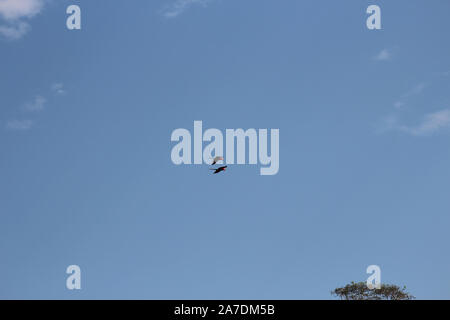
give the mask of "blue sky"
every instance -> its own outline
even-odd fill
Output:
[[[330,291],[351,281],[365,281],[367,265],[380,265],[382,282],[407,286],[410,292],[420,299],[449,299],[450,185],[450,52],[448,16],[450,1],[280,1],[258,0],[76,1],[0,0],[0,283],[0,298],[117,299],[330,299]],[[227,172],[212,176],[207,165],[175,165],[170,161],[171,132],[178,127],[193,130],[193,120],[202,120],[204,128],[280,128],[280,170],[276,176],[261,176],[257,165],[233,165]],[[81,5],[83,29],[71,31],[66,29],[66,7],[71,4]],[[382,9],[382,30],[371,31],[366,28],[366,7],[377,3]],[[73,263],[82,267],[82,290],[66,290],[66,268]]]

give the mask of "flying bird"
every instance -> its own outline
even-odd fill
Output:
[[[216,156],[213,160],[212,164],[210,165],[213,165],[217,163],[219,161],[223,161],[224,159],[224,158],[220,156]]]
[[[227,167],[228,166],[224,166],[220,167],[216,169],[211,169],[209,170],[214,170],[213,174],[216,174],[222,171],[225,171]]]

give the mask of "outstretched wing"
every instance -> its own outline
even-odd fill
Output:
[[[213,159],[213,163],[210,165],[213,165],[217,163],[218,161],[222,161],[224,160],[222,156],[217,156]]]

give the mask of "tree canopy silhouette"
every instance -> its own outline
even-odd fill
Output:
[[[369,289],[365,282],[352,282],[344,287],[334,289],[331,294],[338,297],[342,300],[412,300],[416,298],[410,294],[406,291],[406,287],[400,288],[399,286],[386,284],[382,284],[380,289]]]

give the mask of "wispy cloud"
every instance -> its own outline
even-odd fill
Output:
[[[375,60],[380,61],[387,61],[392,59],[392,54],[391,50],[387,49],[382,49],[374,58]]]
[[[400,131],[411,135],[418,136],[428,136],[433,134],[444,128],[450,128],[450,109],[445,109],[424,115],[421,121],[416,125],[405,125],[400,123],[397,117],[392,115],[385,118],[377,129],[378,132],[395,131]]]
[[[38,96],[35,97],[34,100],[25,104],[24,109],[27,111],[31,111],[33,112],[38,111],[42,111],[44,108],[47,101],[43,96],[38,95]]]
[[[0,27],[0,35],[6,38],[14,40],[22,37],[32,28],[25,20],[33,17],[42,11],[45,1],[46,0],[0,0],[0,17],[3,23]]]
[[[397,115],[392,114],[385,117],[380,121],[376,124],[375,129],[377,133],[384,133],[392,131],[399,131],[402,126],[399,121]]]
[[[31,111],[35,113],[43,111],[46,107],[47,103],[47,99],[41,95],[36,95],[33,99],[28,102],[24,104],[19,108],[22,112],[26,112],[30,116]],[[12,119],[6,123],[6,129],[10,130],[19,131],[25,131],[31,129],[35,122],[35,121],[28,119],[22,120]],[[63,83],[56,82],[49,86],[49,88],[54,94],[59,95],[66,93]]]
[[[55,83],[51,85],[51,88],[52,92],[57,93],[55,94],[61,95],[66,93],[66,89],[65,91],[64,86],[62,83]]]
[[[161,12],[162,15],[167,18],[174,18],[180,15],[181,14],[190,7],[195,5],[199,5],[206,6],[209,2],[213,1],[211,0],[175,0],[172,4],[165,6]]]
[[[402,98],[407,98],[412,96],[417,95],[422,93],[426,87],[426,83],[422,82],[413,87],[408,91],[402,95]]]
[[[29,24],[24,22],[20,22],[12,25],[0,25],[0,34],[4,36],[6,38],[14,40],[18,39],[24,36],[30,29],[31,28]]]
[[[44,4],[44,0],[0,0],[0,14],[4,19],[11,20],[19,19],[25,17],[32,17],[40,12]]]
[[[396,109],[400,109],[404,107],[406,104],[405,100],[413,96],[421,94],[423,92],[427,85],[425,82],[421,82],[413,87],[409,90],[401,95],[399,99],[400,100],[398,100],[394,102],[394,106]]]
[[[439,130],[450,126],[450,109],[445,109],[440,111],[432,113],[425,115],[423,119],[420,124],[416,126],[410,127],[402,126],[402,130],[411,134],[420,136],[433,134]]]
[[[405,102],[399,100],[398,102],[397,100],[394,104],[394,106],[396,109],[400,109],[405,106]]]
[[[32,120],[9,120],[6,125],[6,129],[10,130],[19,131],[25,131],[31,129],[33,122]]]

